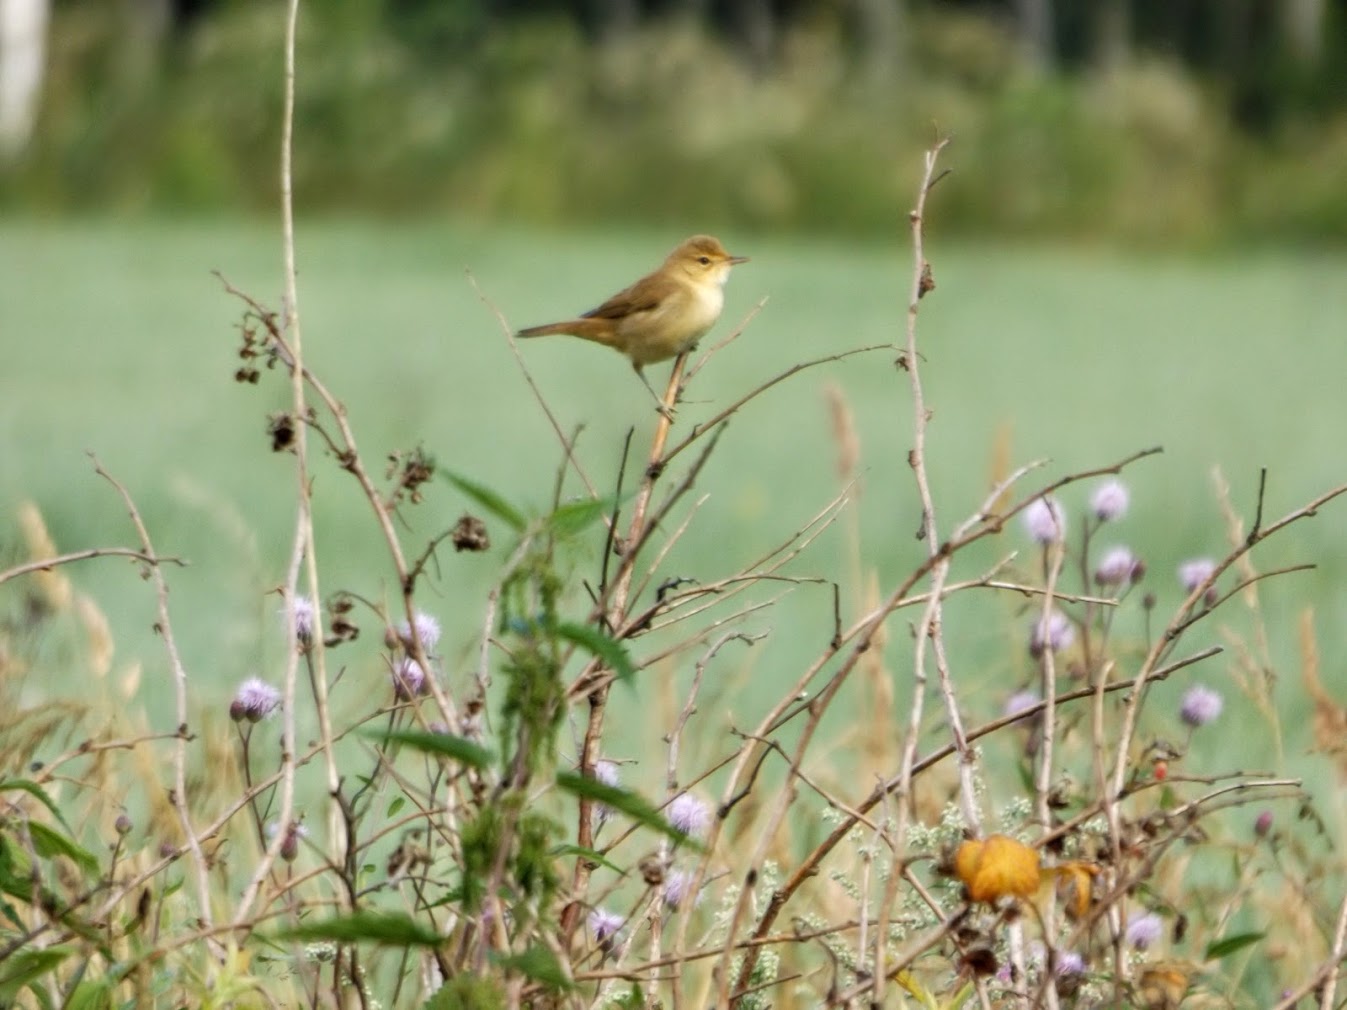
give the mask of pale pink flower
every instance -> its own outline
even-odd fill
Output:
[[[1096,517],[1102,521],[1112,521],[1122,518],[1126,513],[1129,505],[1130,497],[1128,489],[1120,480],[1110,479],[1097,486],[1091,498],[1091,506]]]
[[[272,715],[281,704],[282,696],[278,689],[258,677],[246,679],[240,686],[230,706],[230,716],[236,722],[244,720],[255,723]]]
[[[1033,540],[1045,545],[1064,540],[1066,528],[1065,515],[1059,503],[1051,497],[1045,496],[1036,499],[1027,506],[1023,513],[1023,521],[1026,529]]]

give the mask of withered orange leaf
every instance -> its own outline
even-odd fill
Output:
[[[1092,878],[1100,872],[1098,867],[1088,863],[1077,861],[1070,861],[1052,869],[1051,872],[1057,877],[1059,893],[1063,894],[1068,903],[1068,910],[1074,919],[1078,920],[1084,917],[1089,909],[1092,893]]]
[[[993,834],[984,841],[969,840],[961,844],[955,854],[955,875],[965,886],[971,899],[979,902],[994,903],[1007,895],[1023,899],[1031,897],[1039,886],[1041,874],[1039,853],[1034,849],[1005,835]]]

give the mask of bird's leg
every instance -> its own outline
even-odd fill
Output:
[[[634,370],[657,403],[657,411],[671,423],[674,421],[674,409],[665,403],[650,384],[641,365],[633,363]]]

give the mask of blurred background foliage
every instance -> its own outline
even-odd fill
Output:
[[[941,231],[1196,244],[1249,240],[1324,242],[1347,236],[1347,4],[1339,0],[819,0],[548,0],[321,0],[302,6],[296,173],[300,210],[467,216],[532,226],[653,225],[706,221],[727,229],[890,236],[908,202],[919,153],[941,131],[957,139],[959,171],[942,183]],[[0,164],[0,207],[43,211],[264,212],[275,207],[284,6],[276,0],[53,0],[32,129]]]

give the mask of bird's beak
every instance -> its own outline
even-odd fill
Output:
[[[737,265],[749,262],[749,257],[739,256],[730,256],[728,260],[730,265]]]

